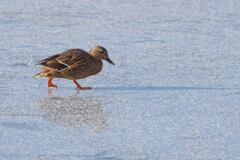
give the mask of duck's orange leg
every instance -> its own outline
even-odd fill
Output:
[[[83,87],[75,80],[73,80],[74,83],[77,87],[77,89],[82,90],[87,90],[92,88],[90,87]]]
[[[52,82],[53,78],[51,77],[49,77],[48,80],[48,88],[54,87],[52,88],[57,88],[57,85],[53,84]]]

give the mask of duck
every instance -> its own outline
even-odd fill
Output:
[[[96,46],[92,48],[91,48],[89,52],[85,51],[81,49],[77,48],[68,49],[58,54],[53,55],[42,60],[38,61],[37,65],[41,65],[40,72],[35,75],[35,77],[47,77],[48,79],[47,84],[48,88],[57,88],[57,85],[56,85],[52,82],[54,78],[64,78],[70,80],[74,81],[73,82],[76,86],[78,90],[83,90],[92,89],[92,87],[85,87],[80,85],[77,81],[77,80],[81,79],[98,74],[102,70],[103,66],[103,62],[102,61],[104,60],[108,62],[113,65],[115,65],[115,63],[109,58],[107,49],[101,46]]]

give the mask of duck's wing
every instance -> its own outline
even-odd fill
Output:
[[[39,62],[38,64],[48,68],[53,69],[62,70],[66,68],[70,68],[75,65],[74,64],[78,63],[83,64],[87,61],[86,60],[90,58],[90,56],[86,51],[79,49],[70,49],[58,54],[54,55],[40,61]]]

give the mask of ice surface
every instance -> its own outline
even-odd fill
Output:
[[[240,69],[239,61],[240,39],[240,2],[232,0],[227,1],[219,0],[200,1],[176,0],[117,0],[78,0],[57,0],[53,1],[45,0],[1,0],[0,5],[0,151],[0,159],[7,160],[46,159],[52,160],[59,159],[103,159],[125,159],[129,160],[142,159],[177,159],[222,160],[239,159],[240,155],[240,77],[239,73]],[[46,89],[46,79],[35,79],[31,77],[38,72],[39,67],[34,64],[41,59],[69,48],[80,48],[88,50],[95,44],[101,44],[108,49],[110,58],[116,63],[115,67],[105,62],[103,71],[99,75],[79,81],[83,85],[96,87],[92,90],[77,92],[71,81],[60,79],[54,81],[60,88],[50,91]]]

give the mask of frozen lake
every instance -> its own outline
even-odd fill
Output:
[[[117,0],[78,0],[53,1],[45,0],[1,0],[0,7],[0,160],[39,160],[90,160],[94,159],[107,160],[153,160],[157,159],[182,160],[236,160],[240,158],[240,52],[240,2],[229,0],[190,1],[186,0]],[[71,81],[60,79],[54,81],[60,88],[53,90],[46,90],[46,79],[34,79],[33,75],[39,71],[39,67],[34,64],[41,59],[69,48],[81,48],[88,51],[94,44],[99,44],[107,48],[111,59],[115,62],[115,66],[104,63],[104,69],[99,75],[78,81],[83,85],[95,87],[93,90],[77,92]]]

